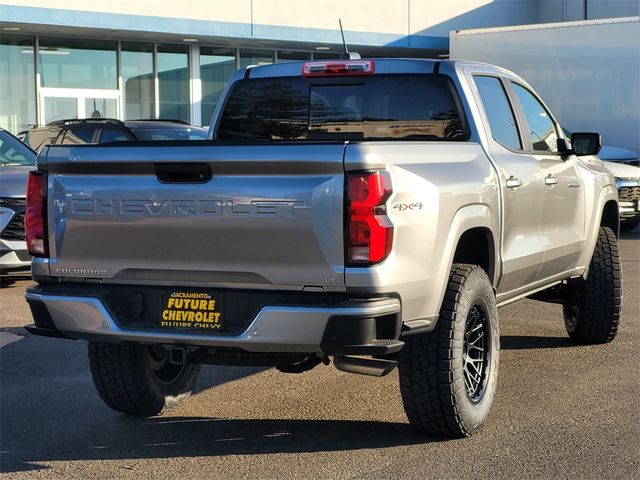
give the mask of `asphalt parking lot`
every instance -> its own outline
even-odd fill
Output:
[[[469,440],[446,440],[422,436],[408,425],[401,403],[396,372],[381,379],[351,375],[323,366],[301,375],[282,374],[273,369],[204,366],[197,391],[188,402],[165,416],[146,419],[130,418],[107,409],[100,400],[90,379],[85,343],[29,336],[21,326],[32,322],[23,295],[30,281],[20,281],[0,291],[0,467],[6,477],[51,478],[137,477],[210,478],[416,478],[640,478],[640,417],[638,407],[640,395],[640,267],[639,229],[620,241],[624,271],[624,314],[618,337],[608,346],[576,346],[567,341],[560,306],[525,300],[500,309],[502,352],[497,396],[487,425]]]

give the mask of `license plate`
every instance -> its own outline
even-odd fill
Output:
[[[186,329],[199,330],[213,332],[222,331],[224,327],[222,311],[222,296],[208,293],[184,291],[173,291],[162,296],[160,327],[164,329]]]

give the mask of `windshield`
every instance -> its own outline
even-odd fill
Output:
[[[133,130],[139,140],[145,141],[182,140],[202,140],[206,138],[207,130],[203,128],[195,127],[177,127],[173,128],[137,128]]]
[[[365,77],[348,77],[316,78],[290,77],[242,80],[235,85],[225,106],[217,129],[216,138],[222,139],[297,140],[438,140],[459,141],[468,139],[466,124],[458,97],[451,80],[443,75],[387,75]]]
[[[23,143],[4,130],[0,130],[0,165],[35,165],[36,159],[36,154]]]

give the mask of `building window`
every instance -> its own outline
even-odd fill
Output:
[[[236,70],[236,50],[227,48],[200,47],[200,71],[202,90],[202,105],[201,112],[203,125],[208,125],[227,81]]]
[[[277,53],[277,61],[279,62],[298,61],[302,61],[311,60],[311,52],[298,51],[280,50]]]
[[[39,38],[39,56],[42,87],[102,89],[117,89],[117,75],[116,42],[112,41],[46,38]]]
[[[116,99],[102,98],[84,97],[85,107],[85,116],[92,118],[117,118],[117,110],[118,108]]]
[[[274,62],[273,50],[244,49],[240,49],[240,67],[245,67],[251,65],[259,65],[270,64]]]
[[[159,45],[157,49],[157,65],[159,92],[159,104],[160,118],[190,120],[189,112],[190,108],[189,87],[188,56],[188,46],[184,45]]]
[[[35,78],[34,77],[34,43],[32,37],[6,34],[1,34],[0,39],[0,84],[0,127],[15,133],[26,130],[30,124],[36,124]]]
[[[65,97],[45,96],[41,107],[44,111],[44,123],[45,125],[56,120],[69,119],[78,118],[78,113],[77,98]]]
[[[123,82],[123,89],[124,119],[144,119],[155,118],[153,59],[153,44],[122,42],[121,47],[121,75]]]

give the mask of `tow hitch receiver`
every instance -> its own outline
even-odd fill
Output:
[[[177,347],[173,347],[169,349],[169,363],[173,365],[185,365],[187,362],[187,350],[184,348]]]

